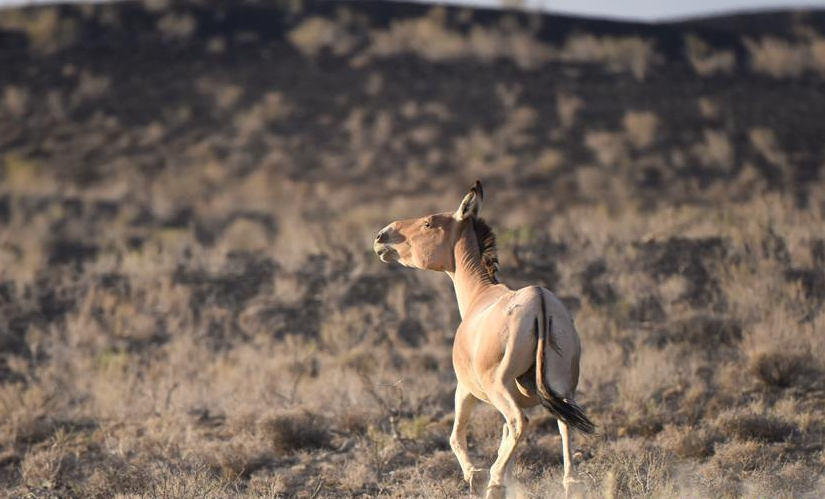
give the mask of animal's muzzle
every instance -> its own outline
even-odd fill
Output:
[[[397,261],[399,257],[398,252],[393,248],[393,244],[399,242],[398,233],[393,228],[393,224],[390,224],[379,232],[376,237],[374,243],[373,248],[375,252],[383,262],[388,263]]]
[[[374,245],[374,251],[378,256],[380,260],[386,263],[395,262],[398,258],[398,253],[390,246],[385,244],[381,244],[376,242]]]
[[[383,229],[376,235],[375,242],[379,244],[383,244],[389,241],[388,227]]]

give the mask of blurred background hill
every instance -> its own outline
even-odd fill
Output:
[[[451,335],[459,319],[448,278],[382,266],[370,251],[373,235],[390,220],[454,209],[472,180],[484,181],[486,217],[499,235],[503,281],[513,286],[543,284],[561,295],[575,312],[585,347],[580,398],[604,431],[604,438],[580,440],[579,466],[593,497],[750,496],[819,497],[823,490],[825,263],[823,167],[825,160],[825,11],[786,11],[642,24],[522,12],[384,2],[122,2],[0,10],[0,486],[11,497],[365,497],[455,497],[468,493],[447,443],[452,413]],[[537,413],[515,470],[519,497],[560,497],[559,441],[547,417]],[[497,448],[498,415],[480,410],[472,441],[476,460],[488,459]]]

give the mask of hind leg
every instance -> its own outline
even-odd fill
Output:
[[[561,437],[562,443],[563,463],[564,469],[563,484],[567,498],[570,497],[572,487],[580,482],[576,479],[573,467],[572,454],[571,431],[568,424],[559,419],[558,422],[558,426]]]

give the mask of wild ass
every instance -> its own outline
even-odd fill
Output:
[[[486,472],[473,466],[468,455],[466,439],[467,424],[472,410],[479,400],[492,404],[504,417],[501,442],[496,460],[490,469],[486,492],[486,499],[504,499],[505,493],[504,478],[515,448],[522,435],[526,421],[523,409],[540,404],[556,416],[562,440],[565,492],[575,481],[571,453],[570,425],[590,435],[596,427],[574,401],[579,374],[580,340],[570,314],[562,302],[549,290],[537,286],[513,290],[497,281],[498,262],[494,236],[488,225],[478,216],[483,198],[482,185],[477,181],[464,198],[456,211],[392,222],[379,232],[374,242],[374,250],[383,262],[396,262],[407,267],[446,272],[453,281],[462,320],[454,339],[453,364],[458,383],[455,393],[455,418],[450,443],[462,469],[464,478],[476,493],[484,486]]]

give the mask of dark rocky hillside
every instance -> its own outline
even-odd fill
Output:
[[[216,146],[216,159],[241,172],[258,166],[270,148],[267,140],[276,136],[292,161],[284,173],[299,181],[354,181],[371,192],[396,193],[392,185],[404,184],[404,192],[438,189],[437,182],[459,179],[455,140],[476,130],[489,135],[510,119],[519,139],[508,149],[519,156],[512,168],[494,168],[484,176],[490,181],[543,193],[564,204],[580,200],[583,192],[567,180],[575,169],[598,161],[592,148],[613,148],[618,160],[604,166],[646,201],[683,196],[690,185],[730,184],[748,164],[775,190],[794,190],[804,204],[807,182],[818,177],[823,160],[823,114],[825,107],[822,64],[792,77],[777,77],[755,70],[743,40],[779,36],[796,44],[820,35],[822,14],[771,15],[772,26],[763,33],[741,27],[767,24],[758,16],[689,22],[671,25],[626,24],[555,16],[446,9],[429,16],[427,6],[386,2],[321,3],[295,12],[272,6],[226,2],[182,2],[156,12],[134,2],[98,6],[61,6],[50,22],[36,9],[27,13],[40,21],[13,22],[27,12],[4,13],[2,40],[0,85],[25,92],[25,121],[6,112],[0,132],[0,148],[36,159],[63,181],[85,186],[106,176],[115,159],[127,156],[142,175],[174,168],[187,148],[208,136],[220,141],[240,128],[238,112],[260,102],[265,94],[275,92],[293,112],[286,119],[266,121],[245,140],[243,151]],[[622,151],[621,145],[588,146],[588,133],[623,129],[622,119],[629,110],[656,114],[655,138],[645,148]],[[387,139],[371,148],[374,163],[365,168],[352,153],[352,133],[346,125],[357,109],[361,127],[375,127],[379,120],[389,120]],[[701,76],[690,63],[687,36],[701,41],[708,56],[728,51],[733,58],[728,69]],[[749,138],[753,128],[771,131],[774,145],[789,158],[788,168],[777,167]],[[497,56],[486,62],[473,56],[483,49],[461,40],[474,29],[494,33]],[[531,170],[547,147],[562,153],[561,163],[539,182]],[[708,130],[722,135],[721,164],[696,152],[706,140]],[[560,93],[580,101],[573,124],[562,128],[559,117]],[[424,145],[399,138],[424,125],[434,137]],[[404,116],[405,103],[428,103],[442,112]],[[584,33],[598,38],[577,45],[568,41]],[[304,52],[289,40],[302,25],[301,40]],[[160,141],[148,141],[146,129],[163,131]],[[421,172],[413,179],[402,179],[411,163]],[[704,98],[714,110],[703,114],[698,101]],[[340,159],[340,167],[324,167],[329,156]],[[243,88],[237,99],[221,85]],[[443,37],[441,49],[423,46],[427,35],[435,47]],[[517,109],[529,109],[529,115],[512,116]],[[421,18],[418,28],[404,29]]]

